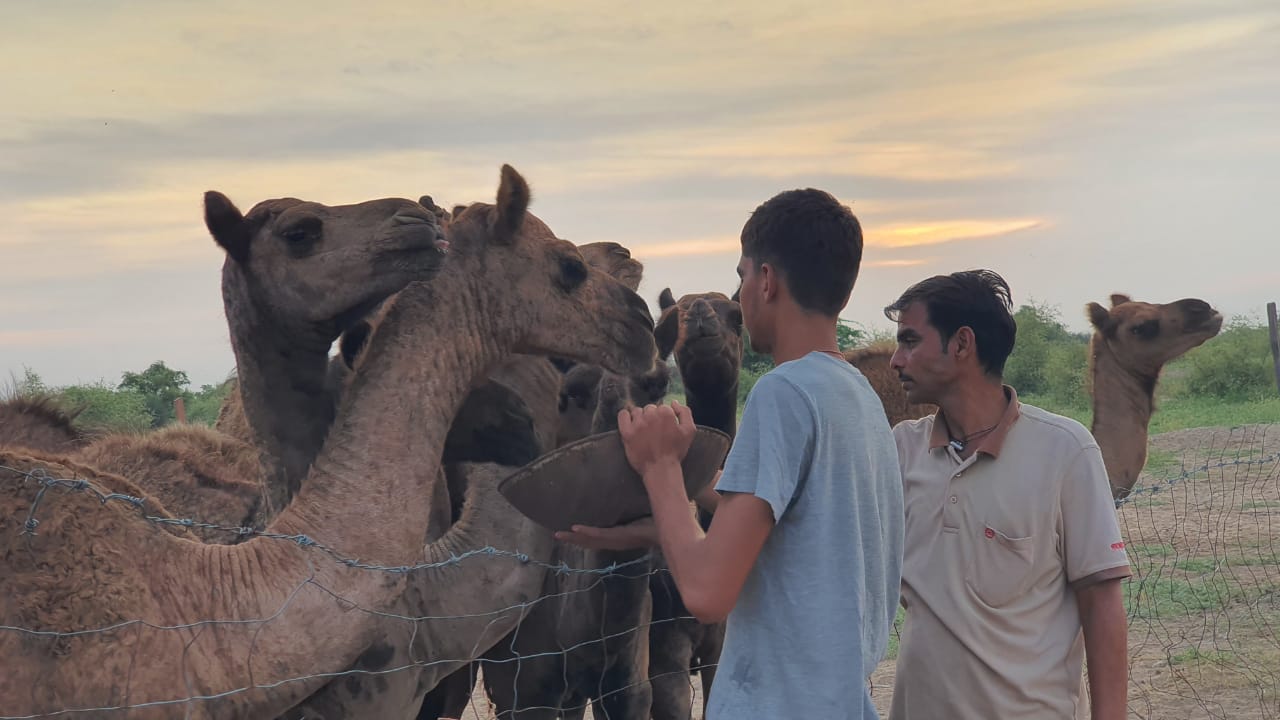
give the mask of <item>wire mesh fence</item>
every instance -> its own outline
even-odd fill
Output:
[[[1129,711],[1134,718],[1280,718],[1280,424],[1201,428],[1155,436],[1140,484],[1116,506],[1135,574],[1123,584],[1129,623]],[[193,690],[192,685],[106,693],[95,702],[59,702],[0,680],[0,719],[40,717],[135,717],[140,710],[156,711],[159,717],[207,716],[228,699],[274,692],[293,684],[312,688],[341,681],[355,697],[361,684],[373,695],[395,682],[416,683],[425,670],[466,673],[472,699],[460,716],[482,720],[500,716],[485,692],[484,673],[519,679],[521,671],[552,658],[567,687],[576,663],[590,665],[619,648],[628,653],[653,627],[688,619],[584,610],[592,605],[637,596],[634,588],[619,595],[603,591],[612,583],[647,584],[654,574],[664,572],[647,553],[626,561],[575,565],[561,556],[533,557],[521,548],[470,547],[437,562],[395,566],[349,557],[323,538],[223,526],[225,532],[287,544],[308,555],[310,564],[334,563],[348,570],[409,578],[423,570],[502,562],[513,568],[535,568],[543,579],[534,598],[516,604],[447,616],[370,607],[344,596],[314,572],[298,581],[280,605],[253,617],[211,617],[166,624],[138,616],[103,625],[36,627],[18,623],[0,624],[0,645],[62,658],[91,637],[121,641],[123,654],[129,653],[129,631],[179,634],[184,637],[234,626],[259,632],[277,622],[296,603],[315,604],[317,596],[339,601],[350,612],[375,616],[386,632],[416,638],[430,623],[480,618],[512,627],[486,654],[482,646],[467,655],[436,656],[412,641],[378,667],[355,666],[228,687]],[[79,513],[122,506],[163,533],[168,528],[205,526],[197,520],[152,516],[142,498],[108,491],[83,478],[54,476],[38,470],[0,467],[0,483],[19,486],[29,500],[26,511],[6,526],[8,553],[32,552],[28,545],[51,515],[68,510],[58,502],[75,493],[94,498]],[[515,706],[526,710],[555,708],[569,717],[591,714],[590,704],[628,693],[651,678],[646,670],[638,679],[600,681],[584,695],[570,693],[553,703],[514,691]],[[588,625],[576,634],[549,634],[551,645],[540,650],[519,638],[539,631],[534,622]],[[892,690],[892,655],[873,676],[873,699],[886,713]],[[681,673],[680,681],[690,694],[691,717],[701,717],[700,683],[694,674]],[[262,665],[267,656],[228,659],[229,664]],[[4,661],[10,670],[30,655],[10,655]],[[166,662],[171,659],[134,657],[132,663]]]

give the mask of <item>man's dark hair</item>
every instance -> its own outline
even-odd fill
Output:
[[[810,188],[785,191],[776,195],[757,207],[744,226],[741,235],[742,253],[758,266],[766,262],[780,272],[791,295],[802,309],[836,317],[848,300],[859,270],[863,248],[862,232],[859,222],[852,212],[827,192]]]
[[[1016,335],[1016,322],[1012,314],[1011,292],[1006,281],[994,271],[978,269],[930,277],[908,288],[895,302],[884,309],[886,317],[896,322],[900,313],[913,303],[920,302],[925,305],[929,322],[939,333],[944,347],[960,327],[969,326],[976,337],[978,358],[986,373],[994,377],[1002,377],[1005,363],[1014,346]]]

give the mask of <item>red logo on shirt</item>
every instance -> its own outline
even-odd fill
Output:
[[[1110,549],[1118,551],[1123,550],[1125,546],[1125,542],[1119,542],[1111,544]]]
[[[991,527],[986,527],[984,535],[989,539],[995,538],[995,532]]]

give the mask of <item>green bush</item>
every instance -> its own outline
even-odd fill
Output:
[[[1021,394],[1049,396],[1059,402],[1088,405],[1088,396],[1084,381],[1087,365],[1087,338],[1070,333],[1063,324],[1056,309],[1033,302],[1019,307],[1014,316],[1018,326],[1015,348],[1006,363],[1004,379]]]
[[[76,385],[59,388],[56,393],[70,407],[84,407],[83,412],[77,417],[77,424],[89,430],[112,432],[140,432],[152,427],[153,418],[145,399],[139,392],[128,390],[118,390],[102,382]]]
[[[1276,390],[1267,326],[1251,323],[1247,318],[1235,317],[1221,333],[1188,353],[1183,364],[1187,369],[1185,392],[1191,396],[1232,400],[1260,400],[1275,397]]]
[[[231,382],[227,381],[217,385],[204,385],[198,393],[184,393],[184,401],[188,423],[201,424],[212,426],[216,421],[223,402],[230,390]]]

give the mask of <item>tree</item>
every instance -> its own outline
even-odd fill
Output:
[[[184,395],[184,388],[191,382],[185,372],[168,368],[163,361],[157,361],[140,373],[124,372],[118,390],[130,390],[143,397],[152,420],[152,427],[160,427],[173,419],[173,405],[176,398]]]

